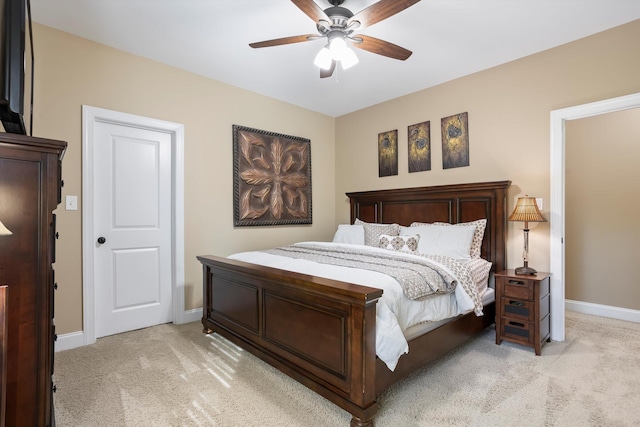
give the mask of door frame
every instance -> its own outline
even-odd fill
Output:
[[[172,145],[171,149],[172,159],[171,164],[172,197],[171,204],[172,276],[171,280],[172,296],[172,321],[177,324],[184,323],[191,319],[186,319],[184,308],[185,295],[184,247],[184,125],[90,106],[82,105],[82,252],[83,256],[82,267],[83,291],[83,337],[84,345],[96,343],[95,318],[94,260],[95,244],[94,226],[93,167],[93,140],[94,124],[98,122],[129,126],[163,132],[171,134]]]
[[[550,139],[550,241],[551,303],[551,339],[555,341],[564,341],[565,337],[565,248],[564,244],[565,232],[565,121],[579,119],[602,114],[640,107],[640,93],[619,97],[551,111],[550,120],[551,133]]]

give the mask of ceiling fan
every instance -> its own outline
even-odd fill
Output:
[[[294,4],[315,22],[319,33],[287,37],[257,42],[248,44],[253,48],[259,48],[289,44],[315,40],[326,37],[329,43],[316,55],[314,63],[321,68],[320,77],[325,78],[332,75],[339,61],[345,69],[358,63],[357,55],[348,47],[350,45],[377,54],[400,60],[406,60],[413,52],[392,43],[362,34],[353,34],[357,31],[386,19],[408,8],[421,0],[381,0],[355,14],[340,5],[346,0],[328,0],[332,6],[323,10],[312,0],[291,0]]]

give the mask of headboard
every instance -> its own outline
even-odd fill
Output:
[[[500,271],[506,269],[506,240],[507,212],[506,193],[511,181],[490,182],[447,185],[389,190],[383,190],[345,193],[350,198],[351,216],[351,224],[358,218],[364,222],[385,223],[397,223],[408,227],[412,222],[448,222],[453,224],[487,218],[487,223],[482,246],[482,257],[492,262],[492,271]]]

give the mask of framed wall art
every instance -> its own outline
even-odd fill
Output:
[[[311,161],[310,140],[237,125],[233,125],[233,146],[234,166],[233,170],[234,190],[234,226],[257,226],[303,224],[312,224]]]
[[[397,139],[398,133],[396,129],[392,131],[384,132],[378,134],[378,153],[379,173],[379,177],[398,175],[398,144]]]
[[[430,129],[430,124],[429,120],[424,122],[408,126],[408,169],[409,173],[431,170],[431,152]]]
[[[443,169],[455,168],[458,167],[469,166],[469,144],[468,121],[468,112],[463,113],[447,117],[441,119],[442,143]]]

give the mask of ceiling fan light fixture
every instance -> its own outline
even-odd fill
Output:
[[[343,56],[340,62],[341,62],[342,68],[345,70],[355,65],[359,62],[358,58],[354,51],[348,48],[343,52]]]
[[[330,50],[325,46],[319,51],[314,60],[314,64],[320,68],[324,70],[330,70],[333,59]]]
[[[329,50],[333,59],[337,61],[341,61],[345,55],[347,55],[348,48],[346,42],[342,36],[338,36],[331,39],[329,43]]]
[[[353,33],[387,19],[419,2],[421,0],[376,0],[369,6],[355,14],[348,9],[341,6],[346,0],[325,0],[333,6],[323,10],[314,0],[292,0],[293,4],[316,23],[318,34],[310,34],[278,38],[249,44],[253,48],[259,48],[297,43],[326,38],[328,43],[315,57],[314,64],[323,70],[319,73],[321,78],[329,77],[334,73],[337,63],[341,61],[343,69],[347,69],[358,63],[358,57],[351,48],[353,46],[372,53],[403,61],[409,58],[412,52],[392,43],[362,34]]]

